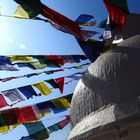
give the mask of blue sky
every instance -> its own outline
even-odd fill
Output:
[[[74,37],[70,35],[66,34],[63,33],[53,28],[50,24],[42,22],[43,21],[20,20],[2,17],[0,18],[1,22],[1,25],[0,30],[2,30],[1,40],[0,44],[1,48],[1,52],[4,54],[10,53],[13,54],[17,54],[21,53],[28,54],[32,53],[35,54],[70,54],[83,53],[81,50]],[[93,1],[87,3],[87,1],[85,0],[76,1],[75,3],[75,0],[66,1],[68,0],[56,0],[58,1],[50,0],[42,0],[42,2],[57,11],[63,14],[73,20],[74,20],[81,14],[88,14],[95,15],[96,19],[99,20],[104,19],[105,15],[105,9],[101,8],[103,7],[101,0]],[[16,5],[17,7],[16,3],[11,0],[6,0],[6,2],[3,0],[4,1],[0,1],[1,9],[1,13],[7,15],[12,15],[15,11]],[[7,46],[9,47],[4,47]],[[10,51],[9,49],[10,46]]]
[[[76,54],[83,54],[83,53],[78,44],[73,36],[66,34],[55,29],[50,25],[41,21],[24,20],[2,17],[1,15],[0,20],[0,55],[26,55],[24,54],[33,55],[39,55],[39,54],[43,55],[58,54],[58,55],[63,54],[69,54],[67,55]],[[88,14],[93,15],[98,22],[106,18],[107,14],[104,6],[101,0],[91,0],[87,2],[87,0],[40,0],[45,4],[51,8],[57,11],[73,20],[74,20],[81,14]],[[11,0],[0,0],[1,14],[4,15],[11,15],[15,12],[17,4]],[[22,135],[26,136],[28,134],[25,128],[22,125],[7,134],[3,135],[0,135],[0,140],[7,140],[12,136],[13,140],[18,140]],[[48,140],[57,140],[63,140],[68,135],[70,128],[69,124],[64,130],[53,133]],[[136,0],[128,0],[130,9],[131,13],[132,12],[140,13],[140,1]],[[60,96],[57,90],[52,95],[48,97],[41,97],[37,100],[35,99],[25,102],[25,104],[31,104],[35,102],[39,102],[43,101]],[[69,85],[65,88],[64,95],[71,93],[75,87],[77,82],[76,81]],[[46,121],[43,123],[47,126],[52,124],[63,119],[63,118],[50,121]],[[63,113],[56,116],[52,114],[47,116],[45,119],[59,116],[64,115],[69,113],[69,111]],[[61,74],[61,75],[70,74],[76,71],[72,70],[65,73],[60,73],[52,76],[57,77]],[[9,87],[12,84],[16,87],[16,82],[9,83]],[[40,80],[45,77],[40,76],[38,79],[31,79],[34,80]],[[96,28],[92,27],[91,30],[99,30]],[[18,106],[23,105],[23,103],[16,105]],[[0,85],[1,88],[5,86]],[[18,83],[22,81],[17,81]],[[6,74],[8,73],[3,73]]]

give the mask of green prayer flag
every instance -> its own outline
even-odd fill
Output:
[[[27,0],[13,0],[17,3],[20,4],[20,5],[28,14],[30,18],[33,18],[37,16],[40,12],[41,8],[41,4],[40,0],[33,0],[35,1]]]
[[[26,127],[26,128],[28,132],[30,137],[33,138],[35,138],[37,140],[43,140],[49,137],[49,133],[47,129],[45,127],[42,122],[36,122],[32,123],[27,123],[23,125]]]

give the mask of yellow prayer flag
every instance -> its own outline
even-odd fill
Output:
[[[16,124],[12,125],[12,127],[13,129],[20,125],[21,124]]]
[[[80,69],[84,67],[82,66],[75,66],[76,69]]]
[[[8,132],[10,128],[9,126],[4,126],[0,127],[0,132]]]
[[[70,104],[67,99],[61,98],[59,100],[65,108],[70,108]]]
[[[41,93],[45,95],[47,95],[51,93],[52,92],[47,86],[44,82],[39,82],[41,83],[33,84],[34,88],[35,87],[39,90],[40,90]]]
[[[32,62],[32,57],[22,56],[10,56],[9,58],[11,62],[17,61],[15,62]]]
[[[21,18],[25,19],[29,19],[30,18],[27,12],[20,6],[18,6],[14,14],[13,13],[13,17]]]
[[[63,98],[58,98],[60,99],[54,99],[51,101],[57,109],[59,109],[70,108],[70,104],[67,99]]]
[[[37,69],[41,69],[46,67],[48,65],[44,64],[39,63],[41,62],[35,61],[37,62],[31,62],[30,64],[36,68]]]

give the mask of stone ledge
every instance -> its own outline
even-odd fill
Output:
[[[70,134],[67,139],[68,140],[88,140],[93,139],[93,140],[102,135],[104,135],[108,133],[112,133],[113,131],[117,131],[124,130],[127,128],[140,127],[140,97],[138,97],[136,98],[119,104],[115,104],[109,105],[106,107],[102,108],[99,110],[95,112],[88,115],[75,126],[70,133]]]

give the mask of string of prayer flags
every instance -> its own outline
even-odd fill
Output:
[[[14,105],[19,102],[22,101],[26,100],[25,99],[26,97],[26,99],[33,98],[33,96],[41,96],[41,94],[42,94],[46,96],[52,92],[52,89],[55,88],[53,89],[59,89],[59,90],[62,95],[64,88],[64,84],[66,84],[70,83],[75,80],[79,80],[80,76],[77,76],[77,74],[83,74],[81,73],[75,73],[75,74],[68,76],[62,77],[55,79],[50,79],[46,80],[43,82],[41,82],[31,85],[24,86],[13,89],[2,91],[1,92],[1,103],[0,108],[2,108],[6,106],[10,106]],[[37,94],[33,87],[31,86],[33,86],[39,90],[40,92],[41,93]],[[64,78],[70,78],[72,79],[64,83]],[[45,82],[49,83],[49,84],[54,88],[50,88],[48,88],[48,87]],[[7,102],[4,97],[8,98],[10,102],[7,103]],[[24,98],[23,97],[24,95]]]
[[[16,65],[19,67],[28,67],[34,70],[37,69],[42,69],[46,67],[62,67],[64,64],[69,63],[78,63],[82,60],[86,60],[88,58],[84,55],[45,55],[39,56],[41,55],[38,55],[34,56],[1,56],[0,59],[1,60],[0,65],[0,70],[12,71],[16,71],[20,70],[13,66]],[[93,33],[94,32],[90,32],[88,33],[89,35]],[[37,59],[35,60],[33,62],[33,59]],[[77,60],[79,61],[74,61]]]
[[[25,77],[30,78],[30,77],[39,75],[44,73],[45,74],[49,75],[57,72],[63,71],[67,69],[81,69],[85,66],[90,64],[88,63],[84,63],[86,64],[78,65],[78,66],[64,67],[63,69],[59,69],[46,71],[33,73],[23,75],[19,76],[10,77],[0,78],[0,82],[6,82],[11,80]]]
[[[93,20],[94,18],[92,15],[82,14],[74,21],[78,24],[84,26],[95,26],[96,24],[96,20]],[[28,14],[29,13],[25,11],[21,6],[17,6],[17,8],[15,12],[12,16],[8,16],[4,15],[2,16],[11,17],[12,17],[24,19],[30,19],[30,13]],[[57,27],[59,26],[50,21],[49,20],[38,17],[33,17],[32,20],[40,20],[46,22],[50,22],[50,23],[54,28],[58,28],[58,29],[61,27]]]
[[[83,40],[83,38],[84,38],[82,33],[78,24],[66,17],[52,9],[43,4],[42,4],[40,0],[35,0],[34,3],[31,3],[30,0],[14,0],[16,3],[20,4],[20,5],[28,14],[30,18],[36,17],[39,13],[40,14],[43,16],[48,18],[50,22],[58,26],[57,27],[57,28],[62,31],[72,34]]]
[[[30,139],[41,140],[49,138],[50,133],[52,133],[60,130],[64,128],[65,127],[70,123],[70,118],[69,116],[65,116],[67,117],[63,120],[57,123],[55,123],[55,124],[48,127],[45,127],[43,123],[42,122],[42,121],[37,122],[29,123],[24,124],[24,125],[27,130],[29,134],[29,136],[22,137],[20,140],[25,140]]]
[[[112,22],[119,26],[125,25],[124,24],[126,19],[126,15],[130,13],[129,12],[127,4],[127,0],[116,0],[118,1],[114,0],[103,0],[104,3],[106,7],[110,17],[111,18]]]
[[[84,40],[84,35],[81,30],[78,24],[75,22],[66,17],[59,13],[51,9],[45,5],[42,4],[41,15],[43,15],[43,16],[48,18],[50,21],[52,25],[56,25],[52,27],[54,27],[59,30],[63,31],[63,32],[71,34],[78,37],[79,38],[83,40]]]
[[[46,114],[51,113],[52,110],[54,114],[55,113],[58,113],[63,111],[69,108],[70,107],[70,103],[72,96],[72,94],[69,95],[55,99],[48,101],[43,102],[28,106],[22,107],[13,108],[5,110],[0,111],[0,127],[5,126],[13,125],[18,124],[20,125],[21,124],[35,121],[42,118]]]
[[[24,87],[19,87],[17,88],[4,91],[1,91],[1,95],[4,96],[3,99],[2,97],[3,102],[1,102],[1,104],[0,108],[2,108],[6,106],[10,106],[14,105],[19,102],[22,101],[26,100],[24,99],[27,98],[25,99],[33,98],[33,96],[41,96],[42,94],[47,96],[49,94],[52,92],[52,89],[59,89],[60,93],[63,93],[64,85],[64,84],[68,84],[75,80],[79,80],[79,78],[82,77],[77,74],[83,74],[81,73],[75,73],[75,74],[63,77],[62,77],[55,79],[50,79],[46,80],[43,82],[40,82],[32,85],[22,86]],[[32,86],[33,86],[39,90],[41,92],[38,94],[36,93]],[[64,83],[64,78],[70,78],[72,79]],[[48,88],[48,86],[44,82],[46,82],[50,84],[53,88]],[[8,102],[6,101],[4,97],[5,97],[9,99],[10,102],[6,103]]]

